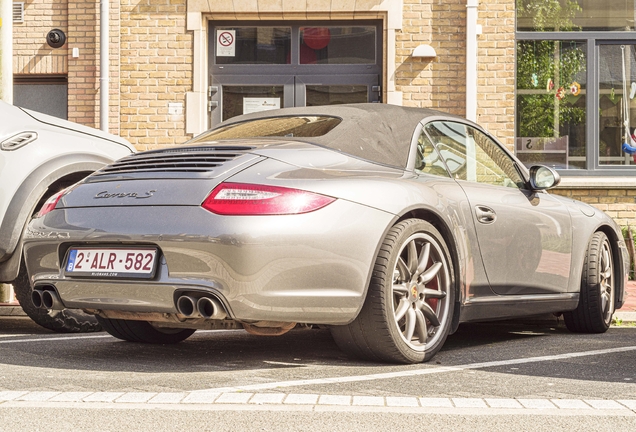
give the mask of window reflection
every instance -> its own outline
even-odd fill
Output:
[[[459,123],[449,122],[434,122],[426,126],[425,130],[431,138],[455,179],[505,187],[516,188],[523,187],[524,182],[516,168],[513,160],[493,141],[477,129]]]
[[[546,41],[517,41],[516,139],[515,150],[517,156],[527,167],[538,163],[561,169],[584,169],[586,165],[586,59],[584,42],[544,40]]]
[[[300,27],[300,64],[374,64],[376,47],[376,26],[345,26],[341,27]]]
[[[291,40],[291,27],[219,27],[215,30],[217,40],[223,32],[233,31],[233,35],[234,41],[229,41],[228,44],[233,44],[233,48],[227,52],[219,53],[218,47],[215,58],[217,64],[290,64]],[[221,43],[217,41],[217,47]]]
[[[636,103],[634,99],[636,95],[636,45],[600,45],[599,51],[599,165],[636,165],[634,153],[636,149],[632,150],[632,136],[635,131],[636,121]],[[622,143],[627,143],[629,147],[624,147]]]
[[[636,2],[631,0],[517,0],[517,31],[633,31],[636,12]]]
[[[306,85],[306,106],[314,106],[331,105],[353,103],[361,103],[368,102],[368,87],[365,85]]]

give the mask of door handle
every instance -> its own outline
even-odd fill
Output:
[[[486,224],[490,224],[496,222],[496,214],[493,209],[488,207],[479,205],[475,207],[475,211],[477,219],[480,223]]]

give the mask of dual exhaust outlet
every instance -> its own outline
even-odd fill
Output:
[[[31,295],[31,299],[33,304],[36,308],[42,309],[53,310],[62,310],[65,308],[60,299],[57,293],[54,288],[46,286],[46,287],[34,289]]]
[[[201,317],[205,319],[224,319],[228,316],[223,307],[218,300],[210,297],[203,297],[197,298],[187,295],[183,295],[178,298],[176,305],[179,313],[189,318],[197,318]],[[34,306],[39,309],[56,310],[62,310],[65,308],[54,288],[49,286],[44,286],[46,287],[34,289],[31,295],[31,299]]]
[[[218,319],[219,320],[224,319],[228,316],[223,307],[218,300],[210,297],[203,297],[197,298],[187,295],[182,295],[177,299],[176,306],[179,313],[184,316],[190,318]]]

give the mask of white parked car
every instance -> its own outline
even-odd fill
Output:
[[[62,332],[92,331],[100,328],[94,317],[75,311],[48,312],[35,308],[31,301],[31,286],[22,261],[22,235],[28,221],[37,209],[51,196],[117,159],[133,153],[136,149],[127,141],[114,135],[44,114],[16,107],[0,101],[0,187],[0,282],[13,284],[17,297],[26,313],[36,322],[46,328]]]

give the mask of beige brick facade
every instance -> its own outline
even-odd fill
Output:
[[[67,74],[67,55],[64,47],[58,49],[50,48],[46,42],[46,35],[52,29],[57,28],[62,30],[68,34],[68,12],[66,0],[59,2],[54,2],[50,0],[35,0],[25,3],[24,21],[20,23],[14,23],[14,33],[13,48],[14,52],[13,73],[17,75],[48,74]]]
[[[459,115],[465,115],[466,71],[466,0],[450,0],[441,2],[436,0],[404,0],[403,28],[396,36],[396,85],[398,90],[403,92],[404,105],[437,109]],[[482,34],[478,36],[478,100],[477,121],[494,134],[512,150],[514,141],[515,37],[515,0],[491,0],[479,2],[478,21],[482,26]],[[414,48],[423,43],[429,44],[437,51],[437,59],[424,59],[411,57]]]
[[[186,31],[186,0],[145,0],[141,1],[121,0],[121,79],[119,91],[121,99],[121,136],[132,142],[140,149],[146,149],[162,146],[179,144],[189,138],[185,133],[185,115],[168,115],[168,103],[172,102],[185,104],[185,95],[192,87],[193,54],[192,49],[192,33]]]

